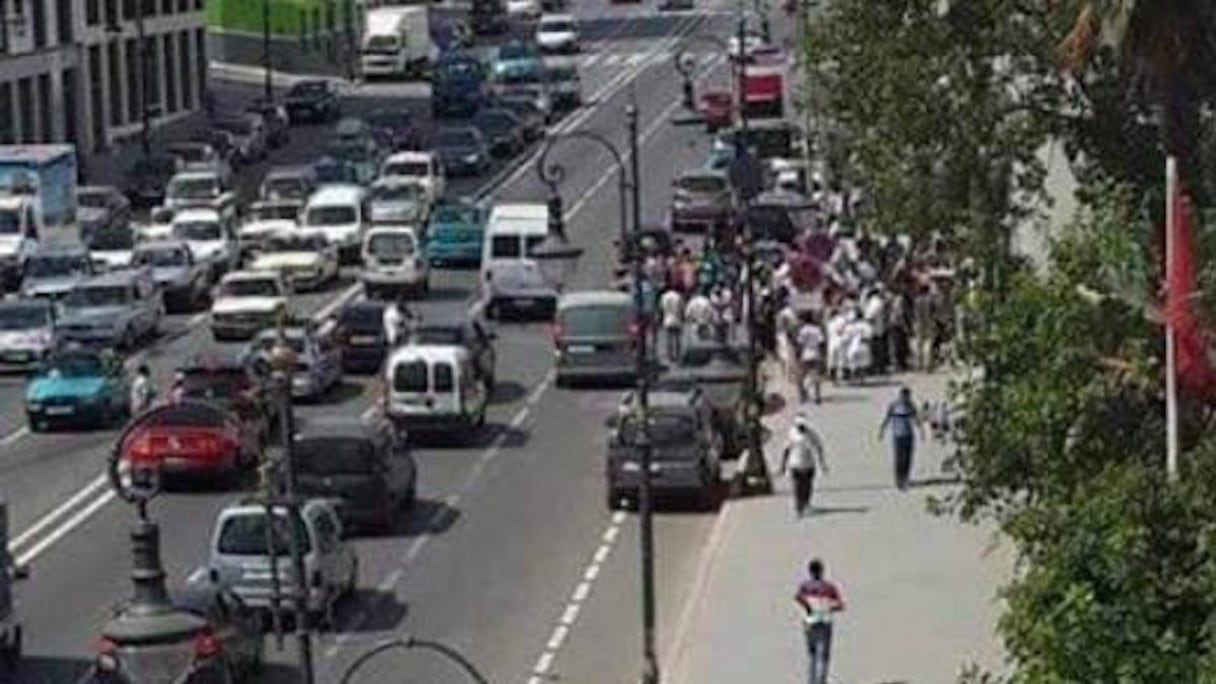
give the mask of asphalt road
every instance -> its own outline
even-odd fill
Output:
[[[316,661],[321,681],[333,681],[367,643],[406,632],[443,641],[459,649],[495,682],[563,681],[601,683],[636,680],[640,652],[636,521],[605,509],[603,479],[604,421],[619,400],[620,390],[557,390],[550,383],[552,356],[547,326],[504,324],[498,327],[498,384],[487,427],[471,444],[420,448],[420,502],[399,533],[354,540],[360,556],[360,595],[342,607],[337,631],[320,635]],[[29,435],[22,427],[20,378],[0,381],[0,494],[9,501],[15,555],[32,566],[32,578],[18,592],[28,651],[20,682],[75,682],[92,657],[91,648],[112,607],[130,594],[128,532],[135,511],[116,503],[99,478],[113,431]],[[586,21],[582,78],[588,104],[558,125],[558,130],[592,129],[625,146],[623,108],[634,103],[640,111],[643,217],[661,218],[670,199],[669,179],[703,158],[709,141],[701,130],[672,126],[680,91],[670,60],[679,35],[692,31],[727,35],[732,23],[726,16],[654,17],[651,7],[580,2],[572,10]],[[563,191],[570,236],[586,249],[571,287],[590,290],[607,284],[617,226],[617,187],[607,155],[583,143],[569,142],[551,156],[568,168]],[[167,493],[152,504],[152,514],[162,527],[163,558],[173,585],[199,577],[216,511],[243,495],[234,491]],[[677,512],[659,516],[656,527],[661,647],[669,638],[713,516]],[[141,355],[163,383],[186,358],[212,346],[203,315],[170,317],[162,337]],[[534,175],[535,149],[477,181],[460,181],[449,191],[507,201],[544,201],[547,190]],[[357,681],[464,681],[456,671],[431,657],[387,655]],[[369,379],[351,376],[320,405],[299,407],[300,413],[360,415],[369,409]],[[464,307],[473,290],[473,272],[446,271],[437,274],[426,307]],[[376,84],[353,93],[345,107],[351,113],[386,104],[411,106],[424,121],[429,117],[425,99],[402,99],[391,84]],[[311,161],[323,139],[319,129],[296,129],[294,141],[271,162]],[[298,296],[297,309],[315,316],[358,292],[347,281],[323,293]],[[291,646],[280,652],[269,639],[265,682],[295,681]],[[257,87],[233,86],[221,93],[221,101],[234,101]],[[257,166],[242,175],[242,193],[249,193],[256,183]]]

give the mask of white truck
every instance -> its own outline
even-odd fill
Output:
[[[431,36],[428,6],[409,6],[387,6],[368,9],[366,13],[360,59],[361,70],[365,78],[423,76],[437,59],[439,51]]]

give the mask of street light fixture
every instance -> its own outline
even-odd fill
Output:
[[[418,638],[408,635],[402,638],[390,639],[380,643],[358,657],[344,672],[339,684],[350,684],[357,672],[369,662],[384,652],[391,650],[400,650],[408,652],[414,650],[425,650],[438,654],[456,665],[477,684],[490,684],[488,679],[478,671],[476,667],[457,650],[441,642]]]

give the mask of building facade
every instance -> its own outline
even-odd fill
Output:
[[[146,109],[150,131],[202,108],[207,69],[206,40],[203,0],[0,0],[0,143],[74,142],[82,155],[104,153],[141,136]]]

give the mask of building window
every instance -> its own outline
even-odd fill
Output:
[[[170,15],[174,13],[174,0],[162,0],[161,9],[161,15]]]
[[[105,16],[105,20],[107,28],[112,27],[117,27],[119,23],[118,6],[119,0],[101,0],[104,2]]]
[[[184,13],[189,11],[190,7],[190,0],[177,0],[177,11],[180,13]]]
[[[200,92],[207,89],[207,73],[208,65],[207,58],[205,29],[200,28],[195,30],[195,49],[196,71],[198,85]]]
[[[190,57],[190,31],[182,31],[179,35],[178,45],[179,55],[178,65],[180,72],[180,77],[182,93],[182,107],[190,111],[194,106],[193,62]]]
[[[140,69],[140,55],[139,44],[136,39],[127,39],[124,46],[125,52],[125,62],[127,89],[127,120],[133,122],[142,120],[143,87]]]
[[[203,0],[193,0],[193,9],[196,11],[201,11],[203,8]]]
[[[50,142],[54,137],[54,115],[52,105],[51,81],[49,73],[43,73],[38,76],[37,93],[39,100],[39,109],[38,116],[39,126],[38,141],[43,142]]]
[[[136,18],[136,0],[121,0],[122,12],[122,16],[124,20],[132,20]]]
[[[57,27],[57,32],[58,44],[65,46],[74,44],[74,27],[73,4],[79,0],[57,0],[56,5]]]
[[[109,43],[107,47],[107,64],[108,82],[107,87],[109,95],[110,125],[115,127],[120,126],[124,123],[123,90],[123,83],[121,77],[121,62],[119,42],[115,40]]]
[[[175,113],[178,109],[178,87],[174,45],[176,34],[172,33],[165,33],[162,39],[162,65],[165,87],[165,108],[167,113]]]
[[[0,54],[5,54],[8,52],[9,40],[9,23],[6,21],[0,21]],[[9,0],[0,0],[0,17],[6,17],[8,13],[8,8]]]
[[[161,99],[159,53],[156,42],[156,36],[148,36],[144,42],[144,51],[141,56],[145,61],[143,74],[145,75],[147,92],[146,98],[147,106],[155,112],[154,116],[164,115]]]
[[[79,95],[79,71],[76,67],[63,70],[63,111],[65,140],[75,145],[80,149],[83,149],[83,142],[80,138],[78,127]]]
[[[142,11],[144,17],[154,17],[157,13],[156,0],[142,0]]]
[[[20,142],[27,143],[35,143],[36,126],[34,108],[33,80],[29,77],[18,80],[18,115],[20,130]]]
[[[101,0],[86,0],[86,6],[85,10],[86,18],[86,25],[91,26],[95,26],[100,23],[101,7],[100,9]]]
[[[105,130],[104,91],[103,72],[100,47],[95,45],[90,47],[88,52],[87,79],[89,86],[90,116],[90,131],[94,150],[101,150],[106,143]],[[111,87],[113,89],[118,84],[114,83]]]
[[[32,3],[32,18],[33,42],[35,49],[41,49],[46,47],[47,43],[47,29],[46,4],[44,0],[34,0]]]
[[[0,82],[0,144],[16,144],[16,137],[14,128],[13,107],[14,103],[12,81]]]

